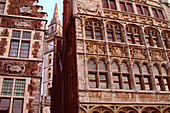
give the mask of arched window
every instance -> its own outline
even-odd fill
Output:
[[[142,67],[142,74],[149,74],[148,66],[145,64],[143,64]]]
[[[138,64],[136,63],[134,63],[133,67],[135,75],[136,74],[140,74],[140,70]]]
[[[51,77],[51,68],[49,68],[48,71],[48,79],[52,78]]]
[[[142,46],[143,42],[143,41],[141,37],[142,37],[141,34],[141,28],[135,25],[127,25],[126,28],[126,33],[128,41],[128,43],[132,44],[136,44],[140,45],[141,44]]]
[[[103,40],[102,31],[102,26],[101,22],[93,20],[89,20],[85,22],[85,30],[86,38],[89,39]]]
[[[106,65],[104,61],[102,60],[100,60],[99,63],[99,71],[106,71]]]
[[[119,72],[119,67],[117,63],[118,62],[112,62],[111,68],[113,72]]]
[[[153,71],[154,75],[160,75],[159,70],[159,68],[155,65],[154,64]]]
[[[88,61],[88,70],[93,71],[93,70],[97,70],[95,61],[91,59]]]
[[[124,73],[128,73],[128,68],[127,63],[123,62],[121,66],[121,71]]]
[[[52,58],[51,54],[49,54],[48,59],[48,64],[51,64]]]
[[[170,31],[162,31],[162,35],[163,43],[166,48],[170,48],[170,41],[169,43],[170,35]]]
[[[168,75],[167,72],[166,68],[163,66],[161,68],[162,75],[168,76],[166,75]]]
[[[145,36],[146,42],[148,46],[161,47],[161,43],[160,45],[159,41],[160,43],[159,38],[160,36],[158,31],[156,29],[150,28],[145,28],[144,32],[145,30]]]
[[[110,23],[106,25],[107,31],[107,35],[108,41],[124,42],[122,34],[123,34],[122,31],[123,28],[122,27],[119,23],[113,22],[114,23]]]

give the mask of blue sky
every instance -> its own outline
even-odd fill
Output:
[[[38,4],[43,6],[43,12],[46,12],[48,15],[47,19],[48,21],[47,26],[48,26],[53,16],[54,12],[55,5],[57,2],[59,17],[60,21],[62,21],[62,17],[63,7],[63,0],[39,0],[39,3]]]

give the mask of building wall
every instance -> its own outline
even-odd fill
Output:
[[[169,65],[169,45],[166,47],[163,41],[164,37],[163,32],[167,30],[167,36],[166,40],[169,40],[169,12],[169,7],[166,2],[162,3],[159,1],[137,1],[115,0],[116,9],[112,9],[109,4],[107,9],[102,7],[105,2],[112,3],[111,0],[104,0],[102,5],[102,0],[76,0],[74,3],[74,13],[75,19],[77,63],[79,97],[80,107],[80,112],[85,113],[94,113],[131,112],[135,113],[140,112],[167,112],[170,108],[170,99],[169,92],[170,88]],[[149,16],[143,14],[139,14],[136,4],[139,5],[148,7]],[[147,43],[147,34],[158,37],[157,44],[153,42]],[[155,17],[152,8],[162,11],[164,18],[159,17]],[[121,11],[120,2],[124,2],[128,8],[125,8],[126,11]],[[148,72],[148,75],[141,70],[144,70],[141,65],[146,64]],[[135,62],[140,67],[139,72],[134,69]],[[128,3],[132,4],[133,12],[129,11]],[[136,39],[138,33],[140,36],[140,45]],[[155,65],[159,68],[159,73],[156,73]],[[112,29],[114,33],[109,34],[109,29]],[[166,72],[161,70],[161,66],[165,68]],[[134,39],[130,40],[130,35],[133,35]],[[108,38],[115,36],[116,40]],[[115,69],[118,64],[118,69],[116,72]],[[118,36],[122,37],[120,41]],[[89,30],[88,26],[93,29]],[[122,64],[126,63],[127,67]],[[141,77],[139,81],[137,77]],[[94,28],[99,28],[101,32],[97,29]],[[98,33],[96,36],[94,32]],[[112,64],[115,62],[117,65]],[[161,85],[161,89],[159,89]]]
[[[0,4],[2,6],[0,14],[0,99],[0,109],[3,111],[22,113],[20,112],[28,113],[32,112],[39,113],[39,108],[41,81],[42,80],[41,75],[42,60],[43,50],[43,40],[46,21],[46,13],[42,12],[41,13],[42,7],[37,5],[38,1],[36,0],[29,1],[23,0],[18,1],[14,0],[1,0]]]

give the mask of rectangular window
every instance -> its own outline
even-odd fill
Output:
[[[116,11],[116,7],[115,0],[110,0],[110,5],[111,9],[115,9]]]
[[[21,34],[21,31],[13,31],[12,34],[12,38],[20,38]]]
[[[99,76],[100,80],[99,87],[105,89],[107,88],[107,79],[105,74],[100,74]]]
[[[113,41],[113,31],[109,29],[107,31],[107,35],[108,41]]]
[[[121,31],[120,30],[116,30],[115,33],[116,33],[115,37],[116,35],[116,41],[118,42],[122,42],[121,33]]]
[[[16,96],[24,96],[25,90],[25,80],[22,80],[16,79],[15,83],[15,87],[14,94]]]
[[[133,8],[131,3],[127,3],[127,11],[133,13],[133,11],[134,13]]]
[[[123,75],[123,79],[122,77],[123,83],[123,89],[130,89],[129,85],[130,87],[129,80],[129,75]]]
[[[92,88],[96,88],[97,86],[97,81],[96,83],[97,78],[96,80],[96,74],[91,73],[88,75],[89,81],[89,87]]]
[[[136,5],[138,13],[139,14],[143,14],[142,8],[141,5]]]
[[[150,77],[144,76],[145,89],[146,90],[151,90],[150,83]]]
[[[139,76],[135,76],[136,86],[136,87],[138,90],[142,90],[141,77]]]
[[[164,16],[162,10],[158,10],[159,18],[164,19]]]
[[[153,8],[152,9],[152,10],[154,17],[159,18],[158,15],[157,10]]]
[[[133,42],[132,38],[133,38],[131,33],[127,33],[127,39],[129,44],[132,44]]]
[[[126,11],[125,3],[124,2],[120,2],[121,11]]]
[[[4,3],[0,3],[0,14],[3,14],[4,13],[5,5]]]
[[[22,38],[23,39],[31,39],[31,32],[29,32],[23,31]]]
[[[12,113],[22,113],[23,111],[23,99],[14,98],[13,101]]]
[[[18,55],[19,41],[20,40],[11,40],[11,44],[9,56],[13,57],[17,57]]]
[[[168,79],[170,79],[170,78],[164,78],[163,80],[164,82],[165,87],[165,91],[169,91],[170,89],[168,85],[168,82],[170,84],[168,81]]]
[[[5,112],[5,109],[7,113],[10,107],[10,105],[11,99],[9,98],[0,98],[0,110],[4,110]]]
[[[29,51],[30,43],[25,41],[22,41],[20,55],[20,57],[27,58],[29,54]]]
[[[144,13],[146,16],[150,16],[150,14],[148,8],[149,7],[143,6]]]
[[[4,79],[3,81],[2,92],[1,90],[1,95],[7,95],[11,96],[12,95],[13,83],[13,79]]]
[[[104,8],[109,8],[107,0],[102,0],[103,9]]]
[[[120,75],[116,74],[113,74],[113,80],[114,88],[116,89],[120,89],[121,88],[120,85]]]

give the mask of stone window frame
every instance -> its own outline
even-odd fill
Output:
[[[130,73],[130,67],[128,61],[124,60],[121,62],[117,60],[113,60],[112,63],[115,62],[116,62],[117,66],[118,64],[118,69],[120,69],[116,72],[114,72],[111,68],[112,72],[112,79],[113,85],[115,90],[120,90],[118,89],[125,90],[132,90],[132,84],[133,80],[132,82],[132,77]],[[122,65],[121,67],[122,63],[125,63],[127,66],[128,72],[122,72]],[[119,84],[119,88],[115,88],[114,83],[118,83]],[[127,85],[128,83],[128,88],[127,89],[124,87],[126,83]],[[118,80],[116,81],[114,81],[114,77],[117,77]],[[125,79],[124,80],[125,76],[127,81],[124,81]]]
[[[134,7],[133,7],[133,3],[130,2],[125,2],[125,1],[119,1],[120,11],[123,11],[123,12],[134,13]],[[132,10],[129,10],[129,5],[132,8]],[[123,5],[124,9],[122,9],[122,5]],[[121,4],[123,4],[121,5]]]
[[[153,88],[151,76],[150,70],[148,64],[149,63],[142,63],[142,65],[138,62],[134,62],[133,65],[133,70],[135,70],[134,68],[134,64],[137,64],[139,69],[139,73],[135,73],[135,71],[134,72],[135,80],[134,80],[136,85],[136,89],[139,91],[144,90],[148,91],[153,90]],[[148,73],[144,73],[143,66],[146,66],[147,70]],[[140,87],[140,89],[139,89],[137,85],[141,86]],[[149,89],[147,89],[148,86]],[[137,78],[139,79],[136,79]],[[139,81],[136,81],[137,80]]]
[[[5,109],[3,110],[7,110],[8,108],[9,112],[12,112],[14,108],[14,100],[19,100],[17,99],[22,100],[22,106],[20,106],[21,110],[21,113],[23,112],[24,108],[23,109],[25,97],[27,90],[26,86],[27,87],[28,87],[26,83],[28,81],[26,79],[16,78],[4,77],[3,80],[6,79],[8,79],[13,80],[12,89],[12,94],[10,95],[2,95],[2,90],[1,88],[1,92],[0,96],[1,94],[0,102],[2,98],[3,99],[9,99],[10,100],[9,105],[7,109]],[[21,80],[25,81],[24,91],[24,95],[21,96],[21,95],[16,96],[15,93],[16,84],[16,80]],[[2,81],[0,85],[3,86],[3,82]],[[2,108],[3,108],[6,106],[2,106]],[[1,104],[0,106],[1,108]]]
[[[107,22],[106,25],[106,30],[107,36],[106,36],[108,41],[118,42],[122,42],[125,43],[124,35],[122,34],[124,34],[123,31],[123,27],[120,23],[116,22]],[[117,41],[118,37],[117,39],[116,32],[118,32],[118,36],[120,33],[120,37],[121,39],[120,40],[122,41]],[[112,40],[109,40],[110,37],[108,37],[109,32],[112,36],[112,38],[111,36]],[[108,29],[109,31],[108,33]]]
[[[163,9],[152,7],[152,11],[153,17],[161,19],[165,19],[165,15]],[[154,15],[154,13],[155,13],[155,14]]]
[[[96,65],[96,70],[89,70],[88,68],[88,82],[91,83],[89,82],[94,82],[96,85],[96,87],[90,87],[90,83],[89,85],[89,88],[92,89],[98,88],[99,89],[108,89],[109,87],[109,79],[108,75],[109,77],[107,66],[106,60],[104,59],[98,59],[98,60],[94,58],[89,58],[87,62],[87,66],[89,61],[89,60],[93,60]],[[106,67],[106,71],[103,71],[99,70],[99,61],[103,61],[104,62]],[[95,80],[90,80],[89,75],[90,74],[96,75],[95,76]],[[106,83],[106,88],[101,88],[100,85],[101,82]],[[100,77],[100,75],[105,75],[105,80],[101,80]]]
[[[157,74],[153,73],[155,77],[156,87],[157,90],[160,91],[170,91],[170,77],[167,69],[167,65],[165,64],[160,65],[156,63],[154,64],[153,65],[153,72],[155,72],[154,67],[156,67],[157,68],[159,73]],[[165,75],[163,75],[162,68],[164,68],[165,69],[167,74]]]
[[[102,6],[103,8],[107,8],[112,10],[117,10],[116,0],[102,0]],[[113,7],[113,6],[115,6]],[[114,5],[113,4],[114,4]]]
[[[163,43],[165,47],[165,48],[170,49],[170,38],[169,40],[170,35],[170,31],[166,30],[162,30],[161,34]]]
[[[104,40],[103,31],[104,33],[103,28],[103,23],[100,21],[96,19],[88,19],[85,21],[85,35],[86,39],[100,40]],[[86,32],[88,29],[86,28],[88,28],[92,29],[88,31],[91,31],[91,35],[88,36],[91,36],[91,38],[87,38],[87,33]],[[96,33],[102,34],[97,37],[99,37],[102,39],[96,39],[97,34]]]
[[[142,32],[142,28],[136,25],[131,24],[127,24],[125,28],[126,28],[126,31],[127,43],[131,44],[144,45],[145,42],[144,41]],[[129,43],[129,39],[131,39],[132,43]],[[137,39],[137,35],[138,37],[138,42]],[[129,38],[127,37],[132,36]]]
[[[29,58],[30,57],[29,53],[30,54],[30,50],[32,37],[32,31],[25,30],[21,30],[15,29],[13,31],[12,29],[11,39],[10,40],[10,44],[8,56],[10,57],[25,58]],[[11,56],[10,53],[12,49],[11,46],[12,46],[12,42],[18,42],[18,46],[17,44],[18,47],[14,49],[17,49],[17,55],[15,56]],[[28,51],[27,56],[28,57],[22,57],[21,55],[22,53],[20,52],[24,51],[24,48],[21,48],[25,46],[23,44],[22,46],[23,42],[28,44],[29,45],[27,50],[26,48],[27,53]],[[20,33],[19,37],[13,37],[13,33],[15,32],[20,32]],[[25,32],[30,33],[30,38],[28,39],[26,35],[26,38],[24,34],[23,36],[24,33],[27,33]]]
[[[136,4],[137,14],[140,14],[140,15],[151,16],[150,11],[149,11],[149,7],[145,5],[142,5],[142,4]],[[138,12],[138,6],[140,9],[141,10],[141,13]],[[147,8],[147,13],[145,12]],[[148,14],[147,14],[148,13]]]

